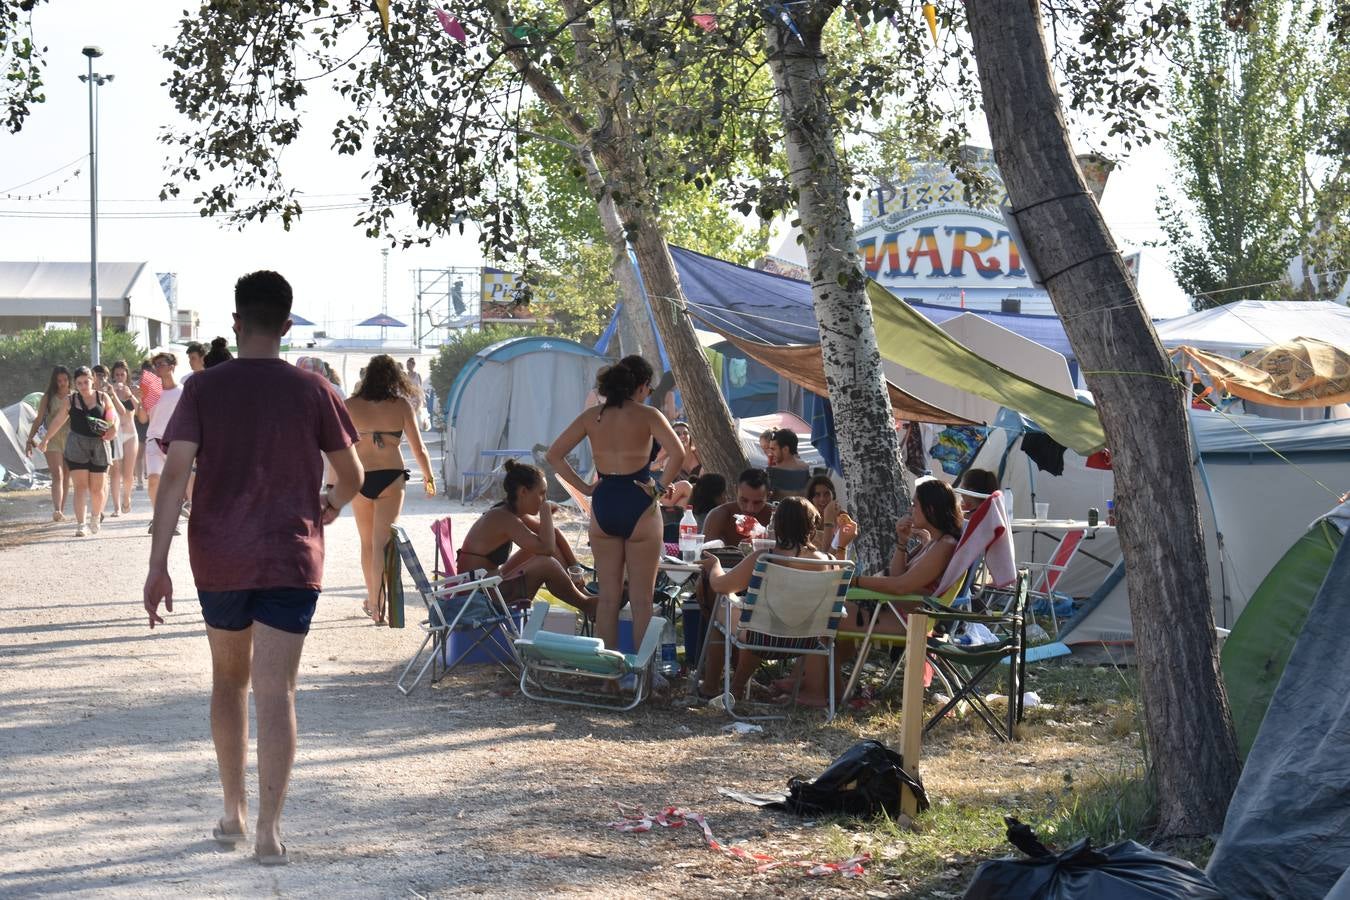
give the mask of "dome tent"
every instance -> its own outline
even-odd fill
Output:
[[[528,450],[539,444],[548,445],[581,412],[600,369],[612,361],[590,348],[564,337],[524,336],[502,341],[480,350],[462,369],[447,392],[442,476],[448,490],[459,482],[461,473],[492,468],[481,455],[485,451],[508,449]],[[584,442],[574,453],[580,471],[588,471],[591,465],[589,445]]]

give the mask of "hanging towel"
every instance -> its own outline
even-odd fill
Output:
[[[404,596],[401,558],[396,541],[391,538],[386,545],[380,596],[377,606],[378,614],[377,621],[387,621],[389,628],[404,628]]]
[[[1047,434],[1040,432],[1028,432],[1023,435],[1021,443],[1022,450],[1033,460],[1039,469],[1055,476],[1061,476],[1064,471],[1064,456],[1066,448]]]
[[[994,587],[1003,588],[1016,581],[1016,570],[1011,530],[1003,506],[1001,492],[995,492],[971,514],[952,557],[935,592],[940,597],[962,576],[983,557],[986,569]]]

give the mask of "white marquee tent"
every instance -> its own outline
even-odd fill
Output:
[[[1299,337],[1313,337],[1350,350],[1350,308],[1334,302],[1250,301],[1235,302],[1156,323],[1155,328],[1162,343],[1168,349],[1187,344],[1235,359],[1249,351]]]

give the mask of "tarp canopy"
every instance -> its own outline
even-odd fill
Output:
[[[1060,443],[1084,455],[1105,447],[1105,436],[1095,408],[1001,367],[976,354],[904,303],[896,301],[880,284],[869,280],[867,291],[872,303],[878,343],[884,358],[954,387],[1007,407],[1035,419],[1048,434]]]
[[[828,389],[825,378],[819,344],[776,346],[757,343],[723,332],[727,340],[744,354],[805,389],[823,397],[828,397]],[[906,420],[945,424],[973,424],[970,420],[949,412],[915,397],[888,381],[887,385],[892,408],[896,417]]]
[[[1071,397],[1075,396],[1074,386],[1064,356],[985,318],[969,313],[959,313],[940,322],[939,327],[966,348],[986,360],[1033,383]],[[929,372],[915,370],[891,361],[890,347],[882,347],[882,353],[889,358],[885,365],[886,377],[902,389],[948,411],[982,424],[994,421],[1003,404],[958,388]]]
[[[1248,353],[1239,361],[1185,345],[1176,348],[1172,356],[1180,366],[1207,374],[1219,387],[1242,399],[1279,407],[1321,407],[1350,402],[1350,352],[1320,340],[1302,337]]]
[[[1311,302],[1289,301],[1238,301],[1227,305],[1156,323],[1155,328],[1163,346],[1170,348],[1187,345],[1237,359],[1250,351],[1310,334],[1339,348],[1350,349],[1350,308],[1330,301]]]
[[[762,342],[781,344],[819,343],[819,336],[810,283],[742,266],[672,245],[670,249],[689,308],[701,318],[736,336]],[[1073,353],[1059,318],[1052,316],[970,310],[923,303],[910,303],[886,292],[886,302],[914,308],[937,324],[967,312],[985,319],[1073,359]]]
[[[1309,612],[1308,623],[1298,637],[1242,771],[1207,872],[1229,898],[1322,898],[1350,871],[1350,755],[1345,752],[1350,739],[1350,668],[1342,664],[1350,625],[1350,541],[1342,540]]]

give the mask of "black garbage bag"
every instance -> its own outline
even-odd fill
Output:
[[[1013,817],[1006,817],[1008,840],[1031,858],[1023,859],[1002,859],[981,863],[964,895],[965,900],[1149,900],[1223,900],[1224,896],[1201,870],[1189,863],[1151,850],[1134,841],[1124,841],[1099,849],[1092,848],[1088,839],[1080,840],[1058,855],[1042,845],[1030,828]]]
[[[919,810],[924,812],[929,806],[923,785],[905,772],[901,756],[876,740],[864,740],[851,747],[830,764],[825,771],[812,780],[794,776],[788,781],[788,795],[782,804],[783,808],[804,815],[839,814],[863,818],[873,817],[884,811],[894,819],[900,815],[901,785],[908,785],[917,797]]]

